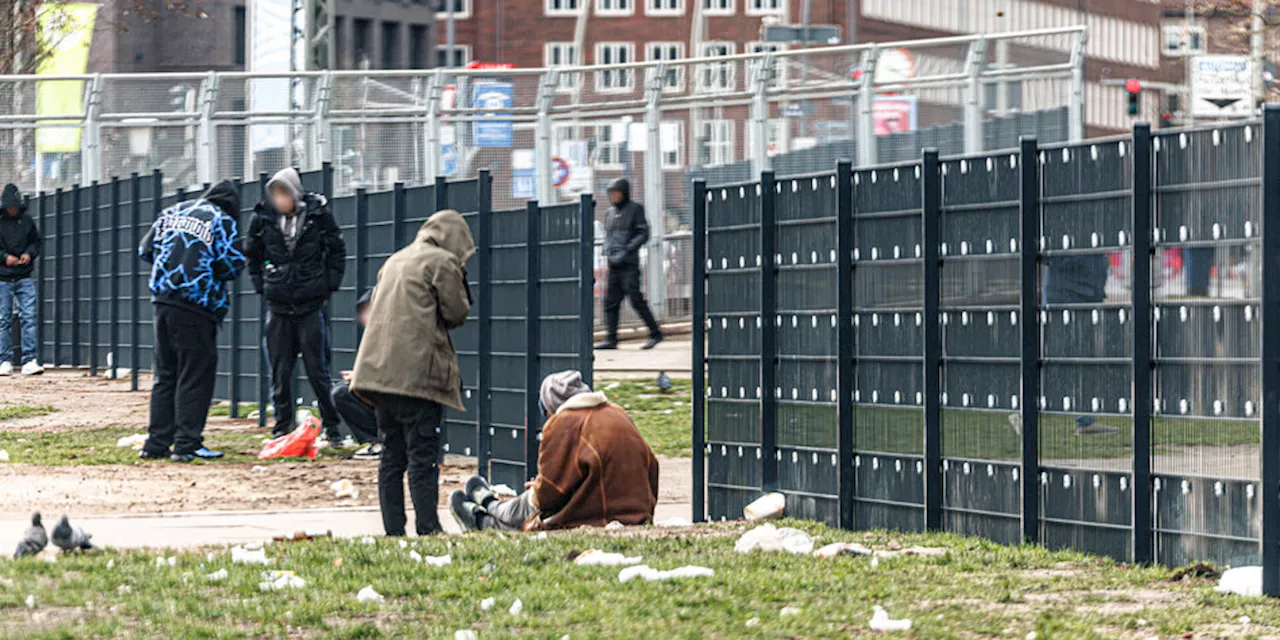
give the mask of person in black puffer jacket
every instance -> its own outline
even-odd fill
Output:
[[[16,299],[21,327],[22,372],[28,376],[44,372],[37,357],[37,288],[31,276],[41,248],[42,241],[35,222],[26,212],[26,205],[16,185],[7,184],[0,195],[0,376],[11,375],[13,371],[12,310]]]
[[[639,249],[649,240],[650,232],[644,207],[630,198],[630,182],[620,178],[609,187],[608,195],[612,205],[606,216],[606,233],[604,251],[609,264],[608,283],[604,306],[608,334],[605,341],[594,346],[598,350],[616,349],[621,305],[624,298],[629,299],[633,308],[649,329],[650,339],[641,349],[651,349],[663,339],[663,335],[644,297],[640,284],[640,271]],[[650,265],[661,268],[656,262]]]
[[[340,287],[344,273],[346,253],[343,237],[323,195],[304,191],[298,171],[287,167],[275,175],[267,184],[268,198],[257,205],[245,243],[250,272],[255,290],[266,299],[269,312],[266,325],[266,345],[272,376],[272,391],[275,414],[274,436],[286,435],[294,429],[293,371],[298,355],[302,356],[307,376],[317,398],[323,423],[329,440],[336,445],[340,438],[341,419],[332,400],[329,370],[329,336],[325,308],[330,295]]]

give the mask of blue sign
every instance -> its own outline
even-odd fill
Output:
[[[454,176],[457,170],[457,165],[458,159],[456,145],[452,144],[444,144],[440,146],[441,160],[441,174],[447,176]]]
[[[511,120],[499,120],[499,116],[508,114],[494,113],[511,109],[513,105],[513,86],[511,82],[488,81],[477,81],[472,83],[472,108],[487,111],[478,115],[480,119],[473,123],[473,146],[484,148],[503,148],[512,146],[513,126]]]
[[[533,169],[512,169],[512,198],[519,200],[528,200],[536,198],[536,181]]]

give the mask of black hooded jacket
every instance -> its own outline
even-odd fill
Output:
[[[0,281],[12,282],[30,277],[33,271],[35,262],[40,253],[42,241],[35,222],[26,212],[26,206],[16,185],[8,184],[0,194]],[[20,257],[25,254],[31,257],[27,264],[10,266],[6,264],[8,256]],[[19,212],[17,216],[8,215],[8,207],[16,207]]]
[[[605,253],[610,267],[639,266],[639,249],[649,240],[650,230],[646,217],[644,207],[630,198],[630,186],[628,180],[620,179],[611,184],[608,190],[620,192],[623,196],[621,203],[610,207],[606,217]]]
[[[340,287],[345,271],[346,252],[344,239],[323,195],[306,193],[300,203],[302,210],[298,215],[304,216],[294,247],[290,251],[279,223],[279,215],[268,201],[257,204],[244,246],[254,290],[265,297],[270,311],[283,315],[304,315],[320,309],[332,293]]]

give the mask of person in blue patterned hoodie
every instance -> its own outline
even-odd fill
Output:
[[[213,186],[198,199],[181,202],[163,210],[139,245],[139,257],[152,265],[149,283],[154,307],[154,363],[148,439],[140,453],[142,460],[169,457],[176,461],[217,458],[224,454],[204,447],[203,432],[215,385],[217,365],[217,328],[230,306],[226,284],[236,279],[246,265],[244,256],[235,245],[237,233],[235,215],[240,211],[237,186],[225,180]]]

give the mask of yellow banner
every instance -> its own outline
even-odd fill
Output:
[[[74,75],[86,73],[98,6],[90,3],[47,3],[40,16],[41,33],[53,50],[39,65],[36,75]],[[36,89],[36,115],[55,115],[84,114],[84,81],[74,80],[38,81]],[[81,129],[49,127],[38,129],[36,133],[37,151],[45,153],[77,153],[81,151]],[[41,124],[58,124],[68,121],[42,121]]]

